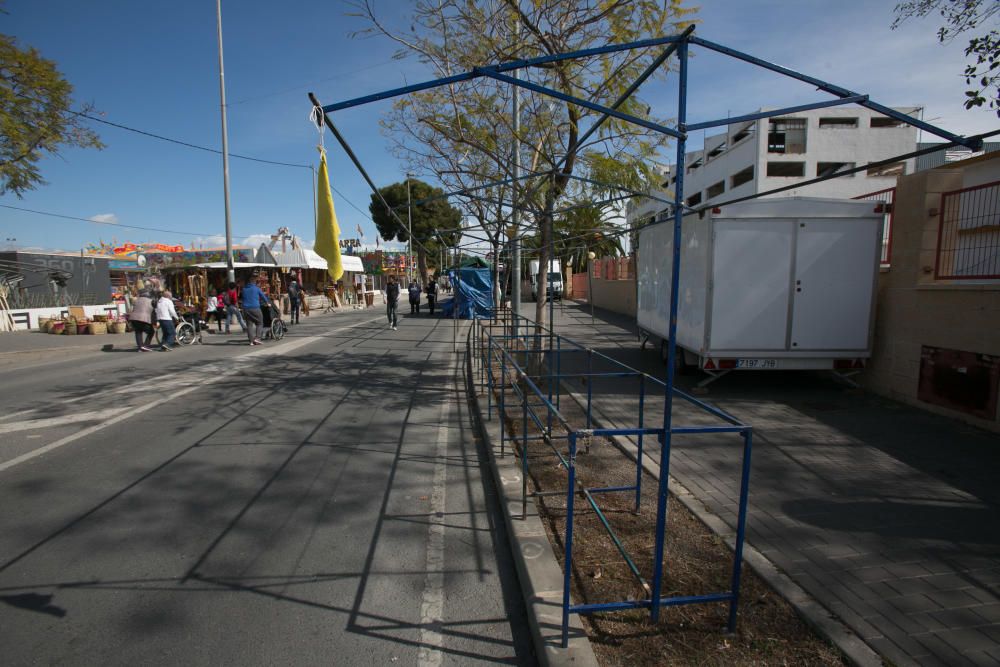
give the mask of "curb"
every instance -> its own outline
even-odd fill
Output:
[[[540,665],[554,667],[598,667],[598,662],[579,616],[570,614],[568,649],[561,648],[563,572],[553,552],[533,498],[528,502],[526,518],[521,519],[521,472],[512,453],[502,456],[498,445],[499,429],[497,421],[488,422],[484,417],[475,384],[470,343],[466,340],[466,383],[473,407],[472,413],[480,436],[490,452],[492,471],[511,546],[512,554],[525,603],[536,658]]]
[[[852,630],[783,572],[749,542],[744,541],[743,556],[746,564],[795,609],[797,613],[823,637],[840,651],[851,665],[858,667],[881,667],[885,664],[881,656]],[[718,516],[707,509],[698,498],[671,474],[668,479],[669,493],[675,497],[699,520],[723,540],[729,549],[735,550],[735,531]],[[626,437],[614,436],[610,438],[619,449],[635,461],[638,448]],[[598,428],[614,428],[613,422],[598,408],[592,405],[591,410],[593,427]],[[563,391],[586,410],[586,400],[564,381],[559,381]],[[643,458],[643,469],[652,475],[654,479],[659,479],[659,469],[647,456]]]

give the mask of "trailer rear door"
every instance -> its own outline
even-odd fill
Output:
[[[867,219],[803,219],[797,221],[795,284],[790,350],[867,350],[869,346],[869,330],[876,268],[878,264],[879,226],[876,221]]]
[[[789,297],[794,229],[789,220],[745,219],[716,219],[712,275],[712,304],[709,348],[713,350],[785,350],[787,342]]]

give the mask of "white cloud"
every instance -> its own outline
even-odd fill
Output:
[[[195,248],[213,248],[225,246],[225,237],[221,235],[211,235],[213,236],[197,237],[192,240],[190,245]]]
[[[116,214],[110,213],[102,213],[90,217],[89,220],[100,223],[111,224],[117,224],[120,222]]]
[[[269,244],[271,240],[271,234],[266,234],[256,233],[258,234],[253,234],[245,238],[240,244],[241,245],[250,246],[256,248],[262,243]]]

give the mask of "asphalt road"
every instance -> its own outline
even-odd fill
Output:
[[[282,341],[251,349],[239,334],[169,353],[102,352],[7,365],[0,391],[0,657],[4,665],[40,664],[335,665],[533,663],[523,604],[481,446],[471,429],[462,375],[465,357],[454,351],[452,322],[405,315],[397,332],[388,330],[379,310],[310,318]]]

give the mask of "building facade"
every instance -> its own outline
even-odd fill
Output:
[[[917,143],[917,129],[864,107],[852,108],[828,108],[733,124],[723,132],[705,137],[703,149],[687,153],[684,168],[684,196],[687,207],[697,207],[761,193],[799,183],[914,151]],[[797,196],[850,198],[895,186],[896,178],[915,171],[915,160],[909,159],[799,188],[792,188],[770,196]],[[630,225],[634,225],[666,208],[662,202],[644,199],[630,205],[627,216]],[[677,173],[677,165],[671,165],[658,196],[672,200]],[[920,106],[895,109],[908,115],[919,116]]]

